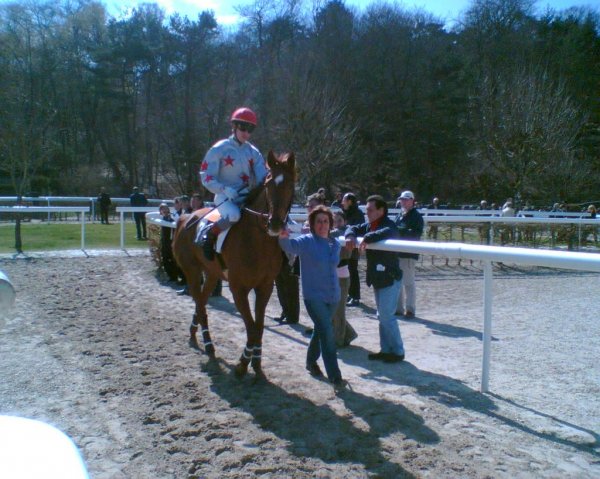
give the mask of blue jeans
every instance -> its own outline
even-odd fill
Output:
[[[374,289],[375,300],[377,307],[377,315],[379,322],[379,330],[381,351],[385,353],[393,353],[399,355],[405,355],[403,343],[398,324],[395,314],[398,296],[401,285],[401,281],[397,279],[391,286],[384,288]]]
[[[337,307],[337,303],[328,303],[318,300],[306,300],[305,298],[304,303],[307,311],[314,324],[314,328],[307,352],[307,365],[314,364],[322,354],[327,375],[330,380],[334,381],[341,378],[341,372],[338,365],[337,358],[337,353],[332,318]]]

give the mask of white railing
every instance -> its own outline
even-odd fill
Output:
[[[61,212],[74,212],[79,214],[81,225],[81,250],[85,252],[85,213],[89,213],[90,207],[40,207],[18,206],[0,206],[0,213],[21,214],[27,214],[43,212]]]
[[[116,210],[120,215],[120,248],[125,251],[125,219],[124,214],[129,212],[130,213],[135,213],[137,212],[142,213],[156,212],[156,207],[136,207],[129,206],[125,207],[117,207]]]
[[[483,347],[481,392],[489,392],[489,375],[491,356],[492,315],[492,286],[493,278],[492,261],[548,267],[581,271],[600,272],[600,254],[543,250],[535,250],[523,248],[472,245],[460,243],[446,243],[392,240],[387,240],[381,242],[369,244],[367,248],[388,251],[414,253],[441,256],[448,258],[479,260],[483,262],[484,278],[484,289]],[[338,240],[344,245],[344,237]]]

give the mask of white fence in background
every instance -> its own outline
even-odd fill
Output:
[[[65,212],[78,213],[81,225],[81,250],[85,250],[85,219],[86,213],[89,213],[89,207],[40,207],[18,206],[0,206],[0,213],[15,215],[16,214],[27,214],[47,212],[49,214],[52,212]]]

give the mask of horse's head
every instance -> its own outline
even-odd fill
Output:
[[[295,165],[295,158],[293,153],[283,154],[277,156],[270,150],[267,159],[267,163],[270,169],[265,181],[265,185],[268,207],[268,233],[272,236],[277,236],[285,225],[286,221],[293,199],[296,176]]]

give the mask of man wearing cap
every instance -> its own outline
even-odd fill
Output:
[[[231,136],[218,142],[209,149],[201,165],[200,176],[202,185],[215,195],[214,199],[222,218],[214,224],[203,239],[203,248],[205,256],[210,260],[214,260],[214,245],[217,235],[222,231],[230,227],[240,219],[240,207],[251,189],[262,184],[267,174],[264,158],[256,147],[248,141],[257,124],[257,116],[251,109],[244,107],[235,110],[232,114],[230,120],[232,131]]]
[[[408,253],[404,252],[399,254],[400,267],[403,273],[402,277],[403,279],[398,296],[396,311],[396,315],[403,315],[407,318],[415,318],[416,309],[415,265],[418,258],[418,254]],[[423,217],[415,207],[415,198],[412,191],[407,190],[402,192],[398,200],[402,211],[397,216],[394,221],[398,228],[401,240],[410,240],[419,241],[423,233],[424,227]]]

